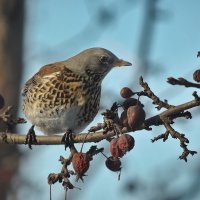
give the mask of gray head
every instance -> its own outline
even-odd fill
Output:
[[[132,65],[132,64],[128,62],[121,59],[120,59],[111,52],[109,50],[102,48],[89,48],[91,49],[87,49],[81,52],[75,56],[67,60],[68,66],[70,65],[70,69],[79,73],[91,72],[92,73],[102,75],[102,79],[113,67],[122,66],[128,66]]]

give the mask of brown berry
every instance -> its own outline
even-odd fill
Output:
[[[120,120],[120,121],[124,127],[128,127],[128,121],[127,114],[127,110],[125,110],[121,113]]]
[[[113,157],[122,157],[124,155],[122,151],[119,149],[118,144],[118,138],[115,138],[111,140],[110,145],[110,152]]]
[[[0,94],[0,109],[2,109],[4,107],[5,103],[3,96]]]
[[[112,156],[108,158],[107,159],[105,163],[107,168],[112,171],[116,172],[121,170],[121,162],[119,158],[113,157]]]
[[[200,70],[196,70],[193,74],[193,78],[196,82],[200,82]]]
[[[126,111],[130,106],[134,106],[138,104],[139,105],[141,105],[141,102],[134,98],[130,98],[126,99],[123,103],[122,106]]]
[[[72,163],[75,173],[76,171],[77,177],[77,181],[80,178],[82,180],[84,179],[82,178],[87,170],[89,169],[89,164],[90,166],[89,162],[90,162],[89,156],[85,153],[81,153],[81,152],[79,153],[74,153],[73,157],[72,158]]]
[[[121,89],[120,94],[123,98],[129,98],[134,95],[133,91],[129,88],[127,87],[125,87]]]
[[[135,145],[135,141],[133,137],[131,135],[127,134],[122,134],[118,139],[118,147],[123,153],[124,154],[132,149],[133,149],[134,145]]]
[[[128,123],[129,127],[133,129],[142,125],[145,119],[145,112],[141,105],[137,105],[135,106],[130,106],[127,111],[127,113]]]

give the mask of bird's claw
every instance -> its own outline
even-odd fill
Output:
[[[34,129],[34,124],[29,130],[26,136],[25,143],[26,144],[28,144],[29,149],[32,149],[32,144],[37,143],[36,135]]]
[[[65,144],[65,151],[66,149],[66,148],[70,146],[70,142],[71,144],[73,140],[72,137],[72,131],[71,130],[67,130],[63,136],[61,140],[61,142]]]

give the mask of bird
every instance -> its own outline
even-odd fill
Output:
[[[26,82],[22,90],[23,100],[23,111],[26,117],[32,123],[32,131],[34,127],[40,130],[45,134],[56,134],[65,133],[69,131],[75,134],[77,134],[84,130],[93,120],[99,110],[101,91],[101,85],[104,78],[114,67],[121,66],[131,66],[132,64],[124,60],[120,59],[110,51],[104,48],[94,47],[96,48],[89,48],[66,60],[45,65],[31,78]]]

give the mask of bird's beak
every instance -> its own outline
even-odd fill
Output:
[[[120,67],[123,66],[129,66],[133,65],[129,62],[125,61],[121,59],[117,59],[119,60],[115,61],[113,65],[116,66]]]

